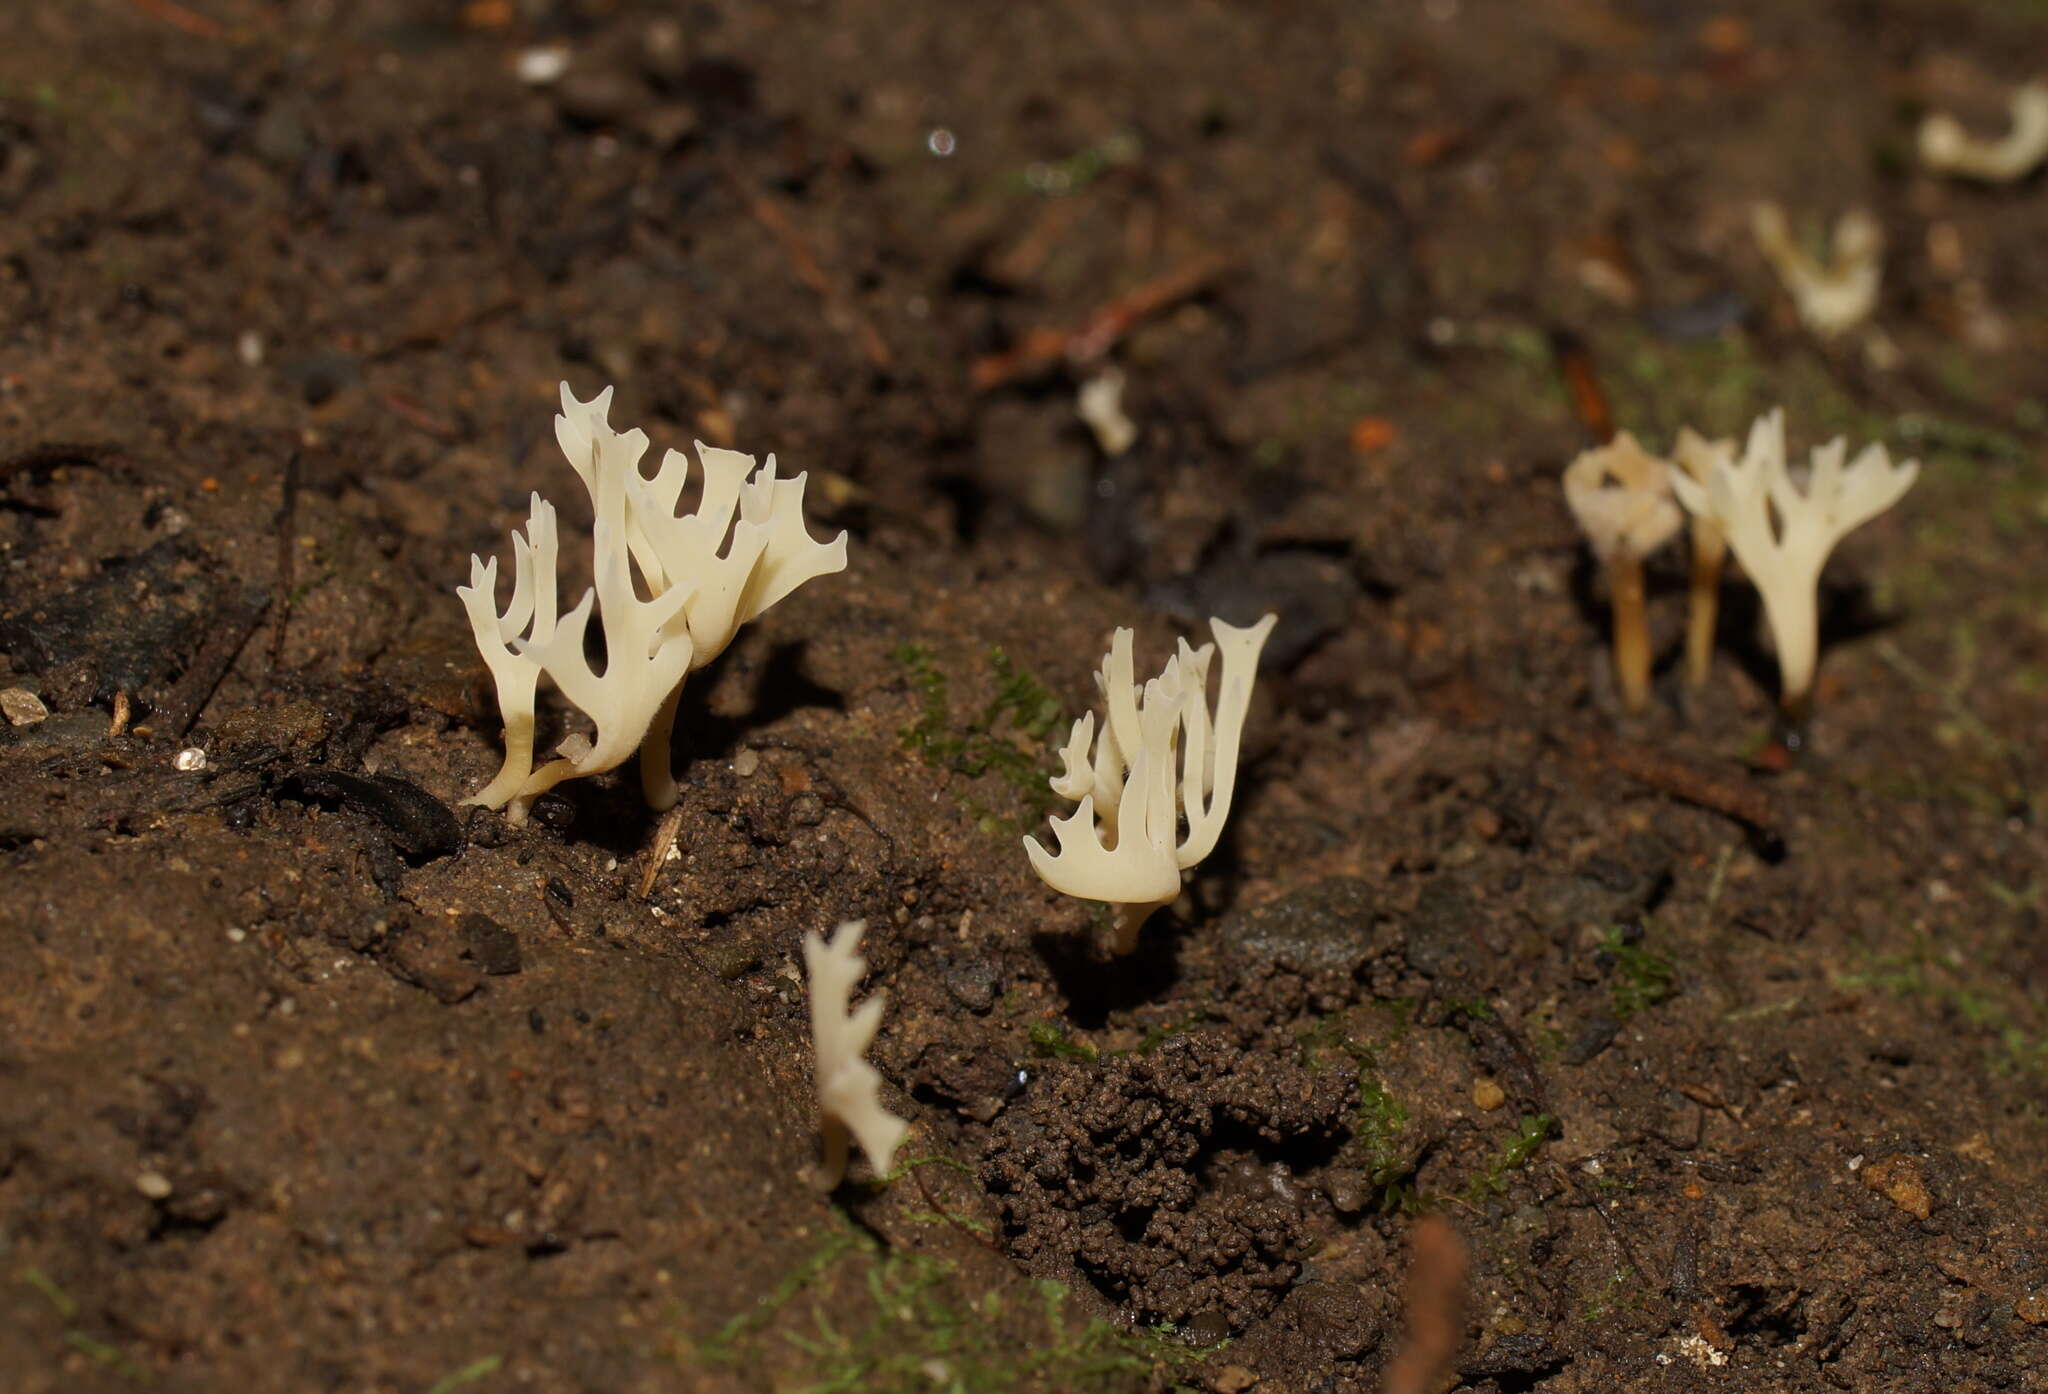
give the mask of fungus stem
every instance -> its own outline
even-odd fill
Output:
[[[1625,547],[1616,549],[1607,559],[1613,629],[1612,640],[1617,678],[1624,707],[1629,713],[1639,713],[1649,706],[1650,655],[1645,608],[1645,586],[1640,558]]]
[[[1726,553],[1726,541],[1719,528],[1709,520],[1695,518],[1692,535],[1692,556],[1686,653],[1686,679],[1689,687],[1699,689],[1706,685],[1710,671],[1718,617],[1718,590]]]
[[[643,794],[649,807],[661,813],[672,809],[679,798],[679,789],[672,771],[672,733],[682,688],[679,684],[660,705],[640,746],[640,772]]]
[[[832,1114],[824,1113],[819,1120],[823,1143],[823,1158],[810,1174],[809,1179],[815,1188],[824,1193],[834,1192],[845,1177],[849,1153],[850,1132],[845,1123]]]
[[[1169,902],[1116,902],[1109,904],[1114,916],[1111,950],[1117,956],[1128,955],[1136,949],[1141,928],[1152,915]]]
[[[1813,714],[1813,692],[1810,684],[1797,691],[1782,692],[1779,706],[1780,718],[1780,739],[1789,749],[1796,750],[1804,744],[1805,735]]]

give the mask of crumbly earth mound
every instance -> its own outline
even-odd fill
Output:
[[[1169,1037],[1155,1048],[1089,1062],[1060,1062],[1045,1069],[991,1132],[981,1174],[1001,1206],[1011,1251],[1032,1267],[1055,1274],[1073,1266],[1141,1321],[1196,1322],[1235,1331],[1265,1312],[1294,1278],[1311,1240],[1310,1194],[1295,1184],[1286,1156],[1326,1153],[1344,1134],[1354,1081],[1342,1071],[1315,1072],[1283,1058],[1246,1053],[1210,1032]]]

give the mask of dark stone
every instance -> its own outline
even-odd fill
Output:
[[[1469,972],[1475,947],[1470,929],[1478,913],[1467,889],[1456,882],[1439,879],[1425,888],[1407,925],[1404,952],[1409,966],[1426,977],[1461,976]]]
[[[1382,1341],[1381,1313],[1358,1286],[1314,1281],[1300,1284],[1291,1291],[1281,1309],[1280,1317],[1290,1322],[1303,1339],[1314,1344],[1326,1359],[1355,1359],[1372,1351]]]
[[[460,828],[452,812],[438,799],[410,781],[391,776],[361,776],[330,769],[308,768],[292,772],[282,784],[282,794],[329,806],[342,806],[382,826],[395,849],[417,862],[452,854],[461,846]]]
[[[494,976],[516,974],[522,969],[522,953],[517,935],[487,915],[472,911],[461,918],[460,930],[466,944],[466,954],[484,973]]]
[[[61,594],[0,611],[0,648],[10,653],[17,668],[48,676],[41,685],[45,699],[58,708],[111,700],[117,691],[140,696],[189,664],[216,599],[210,560],[187,538],[163,539],[140,553],[106,562],[93,578]]]
[[[616,124],[635,112],[647,99],[647,93],[639,82],[621,73],[601,70],[572,70],[559,83],[555,90],[556,106],[563,116],[572,122],[585,127],[602,127]]]
[[[1582,1065],[1589,1062],[1607,1049],[1617,1037],[1621,1028],[1621,1022],[1610,1015],[1600,1014],[1590,1019],[1565,1051],[1563,1057],[1567,1064]]]
[[[428,992],[444,1004],[458,1003],[473,994],[481,984],[480,968],[463,956],[452,935],[439,931],[430,922],[413,921],[391,934],[384,960],[392,974],[400,980]]]
[[[987,957],[977,955],[947,959],[941,970],[942,979],[948,991],[959,1004],[978,1015],[991,1009],[996,993],[998,974],[995,965]]]
[[[1236,911],[1225,918],[1219,933],[1233,956],[1244,962],[1264,964],[1302,974],[1355,973],[1374,953],[1375,894],[1367,882],[1351,877],[1331,877],[1249,909]]]

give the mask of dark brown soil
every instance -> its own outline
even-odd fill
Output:
[[[0,731],[0,1388],[51,1390],[1373,1390],[1396,1347],[1414,1216],[1442,1212],[1471,1250],[1463,1342],[1441,1387],[1469,1391],[2048,1391],[2048,841],[2034,817],[2048,774],[2048,175],[1994,190],[1935,180],[1912,162],[1917,116],[1943,106],[1990,132],[2048,44],[2036,0],[1696,8],[1653,1],[1141,6],[665,5],[597,0],[20,0],[0,8],[0,686],[38,693],[49,717]],[[641,896],[656,828],[628,773],[567,785],[524,828],[460,803],[497,769],[499,719],[453,592],[471,552],[501,555],[535,488],[586,524],[548,424],[562,378],[667,445],[727,442],[809,472],[817,528],[850,531],[852,565],[777,607],[685,690],[677,847]],[[1658,704],[1623,719],[1604,656],[1605,593],[1562,504],[1556,474],[1608,416],[1661,449],[1683,423],[1727,435],[1781,403],[1801,444],[1842,431],[1924,460],[1920,485],[1834,557],[1812,742],[1773,775],[1773,669],[1750,592],[1731,579],[1712,684],[1679,685],[1683,555],[1652,562]],[[1103,914],[1037,883],[1017,839],[1043,822],[1055,711],[1080,712],[1110,629],[1128,623],[1154,666],[1175,634],[1278,609],[1229,836],[1126,961],[1105,953]],[[889,1010],[873,1055],[914,1130],[896,1173],[818,1195],[800,937],[857,916]],[[1890,251],[1876,326],[1824,345],[1799,327],[1747,232],[1762,197],[1812,233],[1856,203],[1883,221]],[[1107,459],[1074,413],[1088,339],[1124,371],[1139,444]],[[551,86],[522,81],[519,56],[549,46],[571,59]]]

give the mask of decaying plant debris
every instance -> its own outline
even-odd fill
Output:
[[[23,1394],[124,1389],[1124,1391],[1746,1389],[1887,1394],[2031,1388],[2048,1368],[2042,1245],[2044,540],[2039,174],[1987,189],[1915,162],[1923,110],[1993,139],[2042,31],[2024,5],[1602,6],[1003,7],[822,6],[111,0],[0,9],[0,692],[0,985],[0,1385]],[[554,499],[564,598],[586,589],[589,516],[547,428],[561,381],[662,441],[775,453],[806,471],[814,538],[848,534],[847,569],[781,600],[687,680],[674,715],[674,808],[651,813],[630,764],[539,793],[523,826],[464,802],[503,765],[494,693],[449,585]],[[1689,565],[1675,546],[1645,561],[1651,699],[1622,735],[1602,686],[1603,585],[1556,490],[1564,463],[1609,435],[1734,437],[1779,403],[1797,439],[1875,441],[1923,466],[1910,497],[1845,538],[1821,578],[1814,738],[1795,764],[1767,773],[1776,670],[1753,588],[1725,567],[1705,685],[1681,689]],[[1113,630],[1161,663],[1177,636],[1273,613],[1226,833],[1123,957],[1097,905],[1040,884],[1018,847],[1068,808],[1047,783]],[[882,1018],[867,1056],[908,1138],[827,1196],[801,1183],[819,1148],[803,935],[853,920]],[[1880,309],[1893,366],[1801,329],[1754,254],[1745,211],[1766,198],[1809,234],[1828,210],[1867,207],[1888,234]],[[1138,434],[1114,454],[1074,415],[1076,393],[1114,367]],[[579,717],[542,687],[535,749],[554,751]]]

